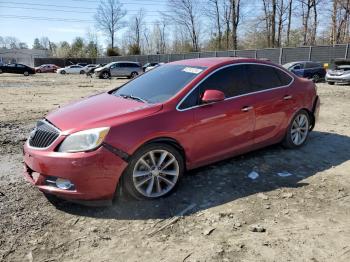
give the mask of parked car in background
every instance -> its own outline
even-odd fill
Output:
[[[4,64],[0,66],[0,74],[2,73],[6,73],[23,74],[24,76],[28,76],[34,74],[35,74],[35,69],[26,65],[13,63],[11,64]]]
[[[293,62],[283,65],[283,67],[300,77],[311,79],[315,82],[319,82],[319,81],[324,79],[326,75],[326,71],[322,63],[317,62],[305,61],[300,61],[298,62]]]
[[[88,65],[88,63],[78,63],[75,65],[79,65],[83,67],[84,67]]]
[[[114,62],[110,63],[103,67],[96,69],[95,70],[95,75],[100,78],[107,79],[111,77],[123,77],[134,78],[143,73],[143,70],[141,64],[137,62],[121,61],[119,62]]]
[[[146,72],[160,66],[164,64],[165,63],[147,63],[150,65],[146,66],[147,64],[142,68],[144,68],[144,72]]]
[[[84,74],[90,71],[90,69],[95,68],[96,68],[97,65],[95,64],[89,64],[85,66],[82,68],[82,74]]]
[[[105,64],[99,64],[94,67],[90,68],[86,73],[87,76],[92,76],[94,74],[95,70],[95,69],[100,68],[106,66],[106,62]]]
[[[52,64],[45,64],[38,67],[35,67],[36,74],[37,73],[52,73],[56,72],[56,70],[60,68],[56,65]]]
[[[118,185],[123,187],[123,191],[139,199],[152,199],[164,196],[172,192],[186,171],[273,144],[280,143],[289,148],[298,148],[306,143],[309,133],[315,125],[318,115],[320,102],[313,82],[297,77],[281,67],[269,62],[243,58],[204,58],[173,62],[157,68],[113,90],[73,103],[54,111],[38,122],[24,146],[25,178],[44,192],[68,199],[93,201],[97,200],[112,201]]]
[[[328,70],[326,76],[326,82],[331,85],[335,85],[333,84],[338,83],[350,84],[350,60],[342,59],[343,60],[338,60],[334,61],[334,64],[333,69]]]
[[[82,74],[84,73],[83,68],[82,66],[78,65],[72,65],[70,66],[66,66],[68,67],[58,69],[57,72],[59,74]]]

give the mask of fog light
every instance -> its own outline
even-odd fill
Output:
[[[57,187],[61,189],[67,190],[74,186],[74,184],[72,184],[69,180],[65,179],[57,178],[55,182]]]

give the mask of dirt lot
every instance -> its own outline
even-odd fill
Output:
[[[21,148],[34,123],[49,111],[76,99],[120,85],[126,80],[106,80],[90,79],[83,76],[37,75],[29,77],[2,74],[0,78],[0,260],[7,261],[350,261],[350,87],[319,84],[318,89],[322,102],[320,119],[306,146],[298,150],[286,150],[278,145],[261,150],[189,172],[182,181],[176,193],[165,199],[147,202],[133,201],[121,198],[110,208],[92,208],[79,206],[65,202],[51,203],[22,177]],[[260,176],[254,180],[247,176],[252,171],[256,171]],[[289,172],[292,176],[280,177],[278,172]]]

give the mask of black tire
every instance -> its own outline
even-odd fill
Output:
[[[28,71],[26,71],[22,74],[24,74],[24,76],[29,76],[30,75]]]
[[[64,70],[63,69],[60,73],[64,75],[66,74],[66,71]]]
[[[37,73],[41,73],[41,70],[37,70]]]
[[[183,174],[185,169],[184,160],[183,156],[179,152],[177,149],[167,144],[159,143],[151,143],[153,144],[148,144],[142,147],[134,153],[129,162],[128,166],[124,172],[121,180],[123,189],[126,193],[134,198],[139,200],[144,199],[149,200],[164,197],[170,194],[176,189]],[[158,150],[164,150],[174,156],[177,164],[178,170],[178,174],[177,179],[175,183],[172,188],[167,191],[165,190],[164,194],[157,196],[146,196],[139,191],[134,184],[134,180],[133,175],[135,167],[141,158],[142,158],[149,152]],[[150,174],[147,177],[154,176]],[[156,186],[153,184],[152,189]]]
[[[3,72],[1,68],[0,70],[0,74],[4,73]]]
[[[138,75],[138,73],[136,72],[132,72],[130,76],[131,79],[136,78]]]
[[[86,71],[82,70],[81,69],[80,74],[85,74],[85,72]]]
[[[306,143],[309,135],[311,122],[310,120],[310,116],[308,112],[304,110],[301,110],[297,113],[296,113],[288,127],[285,137],[282,143],[282,145],[286,148],[292,149],[301,147],[302,146]],[[292,131],[294,122],[301,115],[306,117],[307,121],[306,131],[306,136],[300,144],[295,143],[292,138]]]
[[[314,83],[318,83],[320,81],[321,77],[317,74],[313,75],[312,79]]]
[[[105,79],[109,79],[110,77],[110,73],[108,72],[102,72],[101,77],[101,78]]]
[[[334,85],[336,83],[334,82],[326,82],[330,85]]]

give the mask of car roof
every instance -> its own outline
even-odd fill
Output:
[[[212,67],[216,67],[228,64],[241,63],[258,63],[262,64],[275,65],[269,61],[251,58],[235,57],[214,57],[212,58],[202,58],[183,60],[172,62],[168,64],[173,64],[189,66],[195,66],[211,68]]]
[[[117,61],[114,63],[130,63],[139,64],[139,62],[131,61]]]

